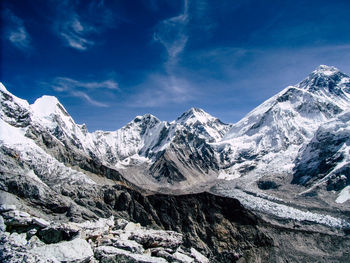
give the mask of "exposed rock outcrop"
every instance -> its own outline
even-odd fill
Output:
[[[179,248],[183,245],[182,234],[171,231],[157,230],[147,229],[137,224],[124,220],[126,223],[121,229],[119,224],[114,225],[114,218],[104,219],[100,219],[97,221],[85,221],[81,223],[76,223],[70,222],[58,224],[53,222],[49,222],[41,218],[34,217],[22,211],[19,211],[13,206],[6,208],[10,211],[2,212],[2,216],[6,216],[7,220],[4,225],[5,231],[0,232],[0,260],[3,262],[20,262],[31,263],[38,262],[55,263],[59,262],[72,263],[97,262],[132,262],[155,263],[178,262],[190,262],[205,263],[210,261],[205,256],[193,248]],[[51,234],[63,231],[66,233],[65,240],[55,239]],[[27,219],[20,224],[14,225],[10,223],[23,217]],[[36,221],[45,222],[45,226],[41,225],[35,224]],[[25,230],[21,226],[26,226]]]

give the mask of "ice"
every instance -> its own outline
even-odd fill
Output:
[[[350,223],[342,219],[323,214],[308,212],[310,211],[305,211],[282,204],[278,203],[256,196],[248,194],[241,190],[237,189],[233,189],[231,190],[221,190],[220,193],[237,199],[246,207],[257,211],[276,216],[282,218],[291,219],[299,221],[310,221],[316,223],[325,225],[337,228],[350,227]]]

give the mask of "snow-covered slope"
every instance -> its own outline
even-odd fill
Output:
[[[226,172],[220,177],[229,179],[250,173],[258,174],[271,173],[276,174],[291,173],[294,165],[294,161],[301,146],[310,141],[317,129],[324,123],[350,107],[350,79],[334,67],[320,66],[303,81],[296,85],[288,87],[259,106],[232,127],[217,147]]]

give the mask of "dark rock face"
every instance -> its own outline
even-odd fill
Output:
[[[272,240],[258,229],[259,222],[258,218],[243,208],[237,200],[217,196],[207,193],[177,196],[161,195],[153,195],[146,197],[134,196],[133,200],[142,206],[134,206],[134,213],[128,211],[132,215],[139,215],[138,209],[143,208],[151,218],[133,218],[136,220],[148,224],[153,223],[165,229],[177,231],[184,234],[184,240],[186,245],[197,244],[193,246],[212,255],[220,262],[234,262],[237,253],[241,255],[254,248],[262,248],[267,249],[272,246]]]
[[[277,186],[276,182],[268,180],[264,181],[265,180],[261,180],[257,182],[259,189],[266,190],[272,189],[276,189],[278,188],[278,184]]]

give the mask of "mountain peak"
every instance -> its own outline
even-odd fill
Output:
[[[44,95],[36,100],[31,106],[31,108],[36,115],[39,116],[43,117],[48,116],[52,114],[58,114],[62,113],[66,116],[70,116],[69,115],[65,109],[56,97],[52,96]]]
[[[0,82],[0,91],[8,93],[8,91],[5,86],[4,86],[2,82]]]
[[[214,120],[215,118],[201,109],[192,107],[187,111],[182,114],[176,121],[180,123],[189,123],[187,122],[193,123],[197,121],[204,123],[208,122],[208,120]]]
[[[345,74],[339,71],[336,67],[323,65],[320,65],[317,69],[312,72],[307,78],[298,84],[298,88],[300,88],[321,96],[333,96],[345,98],[348,100],[348,94],[344,95],[344,92],[349,93],[350,78]]]
[[[151,114],[145,114],[142,116],[136,116],[133,121],[137,123],[137,122],[141,122],[153,120],[157,122],[161,122],[160,121],[158,118]]]
[[[317,67],[312,73],[314,74],[318,74],[322,75],[329,76],[333,75],[339,72],[339,70],[335,67],[333,66],[321,65]]]

